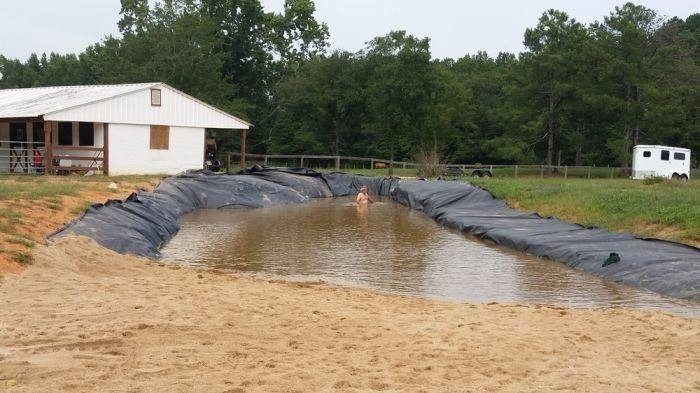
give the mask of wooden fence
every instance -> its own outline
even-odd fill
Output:
[[[596,178],[629,178],[632,169],[626,167],[600,166],[575,166],[561,165],[557,166],[537,165],[502,165],[480,164],[464,164],[453,163],[445,165],[447,176],[460,175],[470,176],[487,173],[493,176],[527,177]],[[247,154],[247,165],[259,164],[269,166],[292,167],[307,167],[328,170],[354,170],[361,169],[366,170],[375,169],[376,164],[380,163],[388,166],[392,161],[386,159],[348,156],[314,155]],[[240,153],[232,152],[223,154],[225,162],[223,163],[229,171],[240,165]],[[403,170],[416,168],[418,164],[413,162],[401,161],[393,161],[394,168]],[[691,173],[691,178],[697,178],[700,174],[698,169],[693,169]]]

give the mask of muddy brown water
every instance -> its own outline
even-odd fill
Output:
[[[291,280],[321,280],[334,284],[363,287],[395,294],[471,302],[489,302],[538,303],[578,307],[595,307],[618,306],[661,310],[683,315],[700,316],[700,304],[666,298],[652,292],[611,282],[568,267],[562,264],[491,246],[443,227],[423,214],[388,200],[382,200],[366,208],[358,208],[351,198],[328,198],[309,203],[248,210],[198,210],[183,218],[181,231],[161,250],[163,259],[200,267],[210,267],[254,274],[268,278],[281,278]]]

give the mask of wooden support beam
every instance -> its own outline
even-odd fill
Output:
[[[105,160],[103,159],[105,158],[101,157],[79,156],[56,154],[58,155],[53,155],[52,158],[58,160],[64,159],[68,160],[85,161],[93,161],[97,162]]]
[[[241,169],[245,169],[246,163],[246,151],[247,133],[247,129],[243,129],[242,131],[241,129]]]
[[[23,123],[30,122],[41,122],[44,120],[40,117],[16,117],[12,118],[0,118],[0,121],[10,123],[19,122]]]
[[[63,151],[84,151],[97,152],[101,152],[105,149],[101,147],[87,146],[79,146],[65,145],[67,146],[61,145],[55,145],[52,147],[56,150]]]
[[[104,123],[103,128],[103,147],[104,151],[103,152],[103,175],[109,176],[109,123]]]
[[[44,134],[44,140],[45,152],[44,156],[45,164],[45,174],[53,174],[53,161],[52,146],[51,123],[44,120],[43,126]]]

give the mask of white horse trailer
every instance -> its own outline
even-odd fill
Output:
[[[690,178],[691,150],[685,148],[651,145],[638,145],[633,148],[632,171],[632,179],[642,179],[655,176],[669,178],[686,180]]]

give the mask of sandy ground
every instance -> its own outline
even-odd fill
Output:
[[[36,249],[36,263],[21,275],[4,275],[0,283],[0,391],[204,391],[208,392],[405,391],[648,391],[687,392],[700,390],[700,321],[651,312],[614,309],[600,310],[577,310],[543,306],[477,305],[430,301],[317,284],[270,282],[209,271],[199,271],[118,255],[84,238],[74,238]]]

